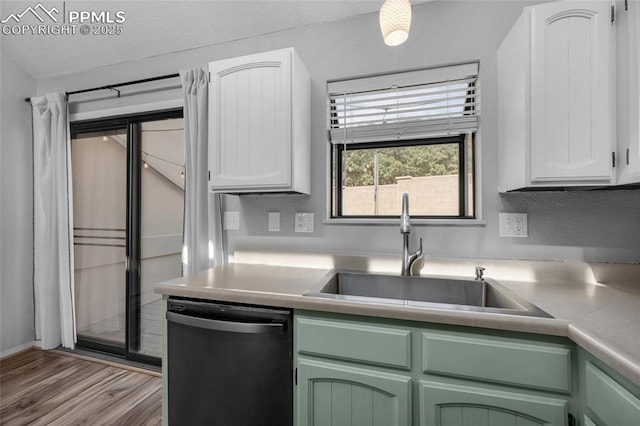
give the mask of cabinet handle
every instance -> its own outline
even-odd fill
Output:
[[[263,334],[284,334],[284,324],[280,323],[250,323],[220,320],[216,320],[204,318],[189,316],[172,312],[167,312],[166,317],[167,321],[193,327],[217,331],[236,333]]]
[[[611,23],[614,23],[615,21],[615,5],[612,4],[610,8],[611,8],[611,14],[610,19]]]

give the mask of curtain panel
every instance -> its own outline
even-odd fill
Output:
[[[208,93],[209,87],[208,72],[200,67],[180,72],[184,98],[185,154],[185,198],[183,264],[183,274],[192,274],[224,263],[221,222],[221,196],[216,194],[210,198],[208,191],[208,118],[209,104]]]
[[[43,349],[52,349],[60,345],[73,349],[76,341],[74,290],[72,191],[71,170],[71,156],[69,135],[68,108],[65,95],[61,93],[52,93],[44,96],[31,98],[33,126],[33,166],[34,188],[33,197],[34,219],[34,275],[35,323],[36,339]]]

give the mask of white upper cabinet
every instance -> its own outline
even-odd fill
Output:
[[[499,190],[506,191],[525,188],[609,185],[615,183],[614,155],[615,149],[615,69],[614,30],[611,22],[612,4],[607,1],[561,1],[527,7],[498,50],[498,62]]]
[[[620,24],[618,30],[618,56],[619,60],[618,79],[618,90],[619,98],[618,103],[619,139],[619,147],[618,152],[620,160],[619,176],[618,180],[620,184],[640,183],[640,1],[629,1],[622,5],[619,12]]]
[[[209,182],[210,191],[235,193],[290,192],[309,194],[310,187],[310,78],[307,70],[292,47],[258,54],[213,62],[209,64],[211,80],[209,98],[210,109]]]

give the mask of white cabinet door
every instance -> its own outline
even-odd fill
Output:
[[[626,5],[628,10],[620,12],[622,21],[626,24],[619,34],[619,41],[621,47],[620,58],[629,60],[620,62],[623,69],[619,70],[619,94],[622,106],[619,112],[619,121],[622,126],[619,137],[620,147],[619,151],[621,168],[619,180],[620,184],[640,183],[640,1],[629,1]]]
[[[567,1],[538,5],[531,8],[531,106],[530,181],[535,184],[556,183],[611,183],[614,177],[612,156],[615,138],[614,111],[613,40],[614,36],[611,20],[611,3],[607,1]]]
[[[210,94],[210,152],[209,157],[211,190],[252,190],[286,188],[291,187],[292,171],[291,166],[292,158],[291,89],[292,49],[285,49],[276,51],[209,63],[211,77]]]
[[[286,186],[290,184],[290,101],[290,53],[285,51],[278,51],[210,63],[211,80],[211,97],[210,101],[212,118],[210,131],[212,135],[211,170],[211,187],[230,188],[253,188],[257,186]]]

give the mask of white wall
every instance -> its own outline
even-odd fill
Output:
[[[482,205],[486,226],[470,227],[436,226],[412,226],[413,246],[418,237],[424,237],[426,254],[440,256],[618,262],[640,262],[640,191],[623,191],[524,193],[497,195],[497,144],[496,49],[519,15],[525,3],[500,1],[435,1],[414,6],[410,39],[405,44],[392,48],[382,44],[376,13],[335,22],[309,26],[259,37],[121,64],[59,78],[39,82],[39,92],[81,89],[111,82],[124,81],[175,72],[180,69],[204,65],[209,61],[291,46],[295,47],[312,74],[312,196],[263,196],[228,197],[227,208],[241,211],[241,231],[231,231],[227,237],[230,251],[240,248],[387,254],[399,254],[401,241],[397,227],[332,225],[322,224],[326,195],[326,80],[480,59],[481,96],[482,110],[479,154],[482,170]],[[530,237],[523,239],[499,238],[497,217],[500,211],[528,212]],[[315,233],[309,235],[293,234],[293,215],[295,211],[316,213]],[[266,231],[268,211],[281,211],[281,232],[273,234]]]
[[[29,345],[35,340],[32,275],[33,264],[32,257],[32,156],[30,107],[23,99],[36,93],[36,81],[16,66],[10,57],[0,51],[1,72],[0,77],[1,97],[0,120],[1,183],[0,254],[1,263],[0,272],[0,353],[4,354],[24,345]]]

